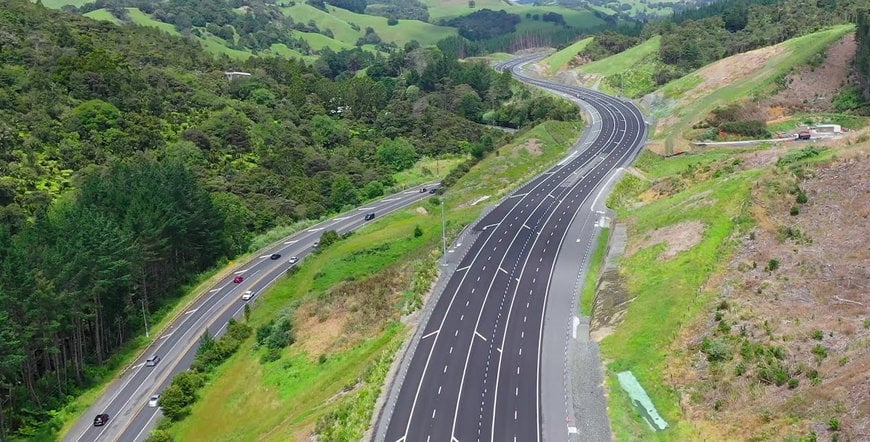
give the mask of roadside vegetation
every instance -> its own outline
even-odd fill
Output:
[[[211,440],[244,439],[257,436],[266,440],[307,439],[313,431],[327,440],[356,440],[366,431],[389,364],[409,331],[403,317],[419,309],[437,274],[437,261],[440,257],[440,200],[445,201],[448,238],[453,238],[489,204],[495,203],[505,192],[561,159],[583,126],[577,123],[546,122],[518,135],[515,141],[482,159],[444,194],[392,215],[386,216],[306,259],[295,273],[283,279],[258,299],[248,321],[257,332],[242,345],[238,354],[221,366],[212,381],[201,390],[199,401],[192,406],[190,415],[174,425],[163,427],[159,435],[170,434],[177,440],[205,437]],[[294,338],[291,344],[272,347],[256,344],[263,328],[273,329],[282,321],[285,317]]]
[[[621,318],[612,330],[598,330],[608,383],[611,425],[617,440],[767,439],[804,440],[854,438],[868,424],[866,413],[849,399],[864,392],[863,380],[856,376],[867,358],[867,306],[860,288],[846,283],[856,264],[867,260],[864,235],[866,201],[857,204],[845,195],[870,174],[870,147],[866,130],[823,145],[764,145],[754,148],[707,149],[665,159],[645,150],[615,188],[607,203],[628,227],[629,239],[625,254],[619,260],[619,282],[631,300],[618,311],[595,313]],[[617,382],[616,373],[631,369],[671,428],[654,433]],[[843,116],[851,121],[865,121],[859,116]],[[612,295],[604,290],[599,297]]]

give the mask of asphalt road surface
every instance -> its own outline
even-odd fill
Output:
[[[629,164],[639,152],[646,138],[646,126],[640,111],[631,103],[591,90],[546,82],[523,75],[519,66],[535,57],[522,57],[499,67],[513,69],[515,78],[581,101],[593,120],[586,135],[563,161],[516,190],[472,227],[477,236],[451,276],[425,325],[398,390],[395,406],[385,410],[376,439],[389,441],[520,441],[569,440],[570,414],[564,402],[564,343],[560,348],[561,355],[549,355],[557,364],[542,363],[546,310],[557,318],[555,342],[565,343],[564,320],[573,316],[576,307],[548,304],[556,263],[570,226],[581,223],[580,234],[590,236],[597,214],[591,209],[614,171]],[[548,431],[541,427],[544,421],[550,422]],[[541,401],[559,404],[546,407]],[[542,391],[555,384],[545,396]],[[581,243],[583,237],[569,239]]]
[[[145,440],[161,414],[158,408],[148,407],[149,398],[167,387],[174,375],[190,367],[198,347],[199,339],[207,328],[213,337],[222,334],[229,319],[241,317],[245,303],[255,303],[260,294],[292,267],[289,258],[295,255],[300,260],[313,251],[314,245],[324,230],[336,230],[339,234],[358,228],[369,222],[364,220],[365,214],[375,212],[377,218],[405,207],[432,195],[427,191],[423,192],[419,186],[368,204],[353,211],[345,213],[284,239],[259,252],[256,257],[219,282],[173,322],[136,362],[108,387],[105,393],[84,415],[64,440],[88,442],[101,440],[132,442]],[[94,417],[100,413],[110,414],[106,425],[98,427],[93,426]],[[145,359],[156,354],[162,358],[156,366],[145,366]],[[247,301],[241,299],[244,291],[253,291],[253,298]],[[239,283],[232,282],[238,275],[245,279]],[[280,259],[272,260],[271,254],[281,254]]]

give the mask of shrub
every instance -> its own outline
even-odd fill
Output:
[[[708,361],[713,362],[721,362],[731,358],[731,351],[727,344],[720,339],[716,338],[713,339],[705,338],[702,344],[701,349],[707,356]]]
[[[327,230],[321,235],[320,242],[318,249],[322,249],[334,243],[338,242],[341,238],[335,230]]]
[[[174,440],[171,434],[165,430],[160,429],[156,429],[151,431],[151,432],[145,442],[173,442]]]
[[[799,207],[795,205],[794,205],[790,207],[790,212],[789,212],[791,216],[797,216],[799,213]]]
[[[815,330],[812,335],[812,337],[813,339],[821,341],[822,340],[824,336],[824,332],[821,330]]]
[[[804,204],[808,202],[808,198],[805,192],[801,189],[800,189],[796,197],[796,202],[800,204]]]
[[[839,431],[841,426],[840,423],[839,419],[835,418],[831,418],[828,422],[828,430],[831,431]]]
[[[812,243],[812,239],[797,227],[789,226],[780,226],[777,231],[777,239],[779,242],[783,242],[787,240],[793,240],[798,243],[803,244],[808,244]]]
[[[727,133],[750,137],[763,138],[767,138],[771,136],[770,132],[767,129],[765,122],[757,120],[748,120],[744,121],[733,121],[725,122],[719,125],[719,130]]]
[[[816,357],[818,362],[820,362],[826,358],[828,354],[827,353],[827,348],[820,344],[816,344],[812,349],[811,351]]]
[[[798,387],[799,385],[799,379],[795,378],[790,378],[788,381],[788,385],[789,389],[794,389]]]
[[[774,359],[759,364],[758,375],[760,381],[778,386],[781,386],[787,382],[790,377],[788,372],[784,366],[779,361]]]
[[[822,153],[825,150],[812,146],[806,148],[794,151],[790,151],[779,158],[776,164],[777,166],[782,167],[807,159],[815,157]]]
[[[766,271],[771,272],[777,270],[779,267],[780,262],[776,259],[770,259],[766,267],[765,268]]]
[[[423,233],[422,229],[419,225],[415,225],[414,232],[414,237],[419,237],[423,235]]]
[[[158,403],[164,416],[173,421],[177,421],[182,419],[190,412],[190,405],[194,402],[195,398],[186,395],[182,389],[174,383],[165,389],[162,393]]]

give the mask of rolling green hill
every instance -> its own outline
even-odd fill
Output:
[[[382,17],[356,13],[343,9],[327,6],[327,11],[323,11],[306,4],[298,3],[293,6],[283,8],[285,15],[291,17],[294,21],[304,23],[314,21],[322,31],[328,29],[332,31],[336,40],[353,45],[359,38],[363,36],[367,27],[372,27],[385,42],[393,42],[400,46],[412,40],[416,40],[423,45],[430,45],[446,37],[457,34],[455,29],[431,24],[415,20],[399,20],[397,25],[389,26],[386,18]]]

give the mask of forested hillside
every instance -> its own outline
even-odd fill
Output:
[[[574,107],[523,92],[505,75],[497,75],[485,65],[458,62],[437,50],[410,46],[374,63],[370,76],[348,75],[353,59],[337,59],[327,66],[338,80],[329,79],[302,62],[254,57],[241,64],[208,55],[195,43],[145,27],[119,26],[44,8],[24,0],[0,0],[0,252],[0,439],[12,434],[27,437],[51,422],[51,413],[102,374],[100,366],[142,328],[142,314],[165,310],[196,274],[246,250],[253,235],[275,226],[330,213],[383,194],[395,184],[393,174],[423,157],[450,154],[482,156],[501,142],[502,133],[477,124],[485,120],[520,127],[545,119],[577,119]],[[249,72],[251,77],[231,81],[223,74],[227,69]]]

